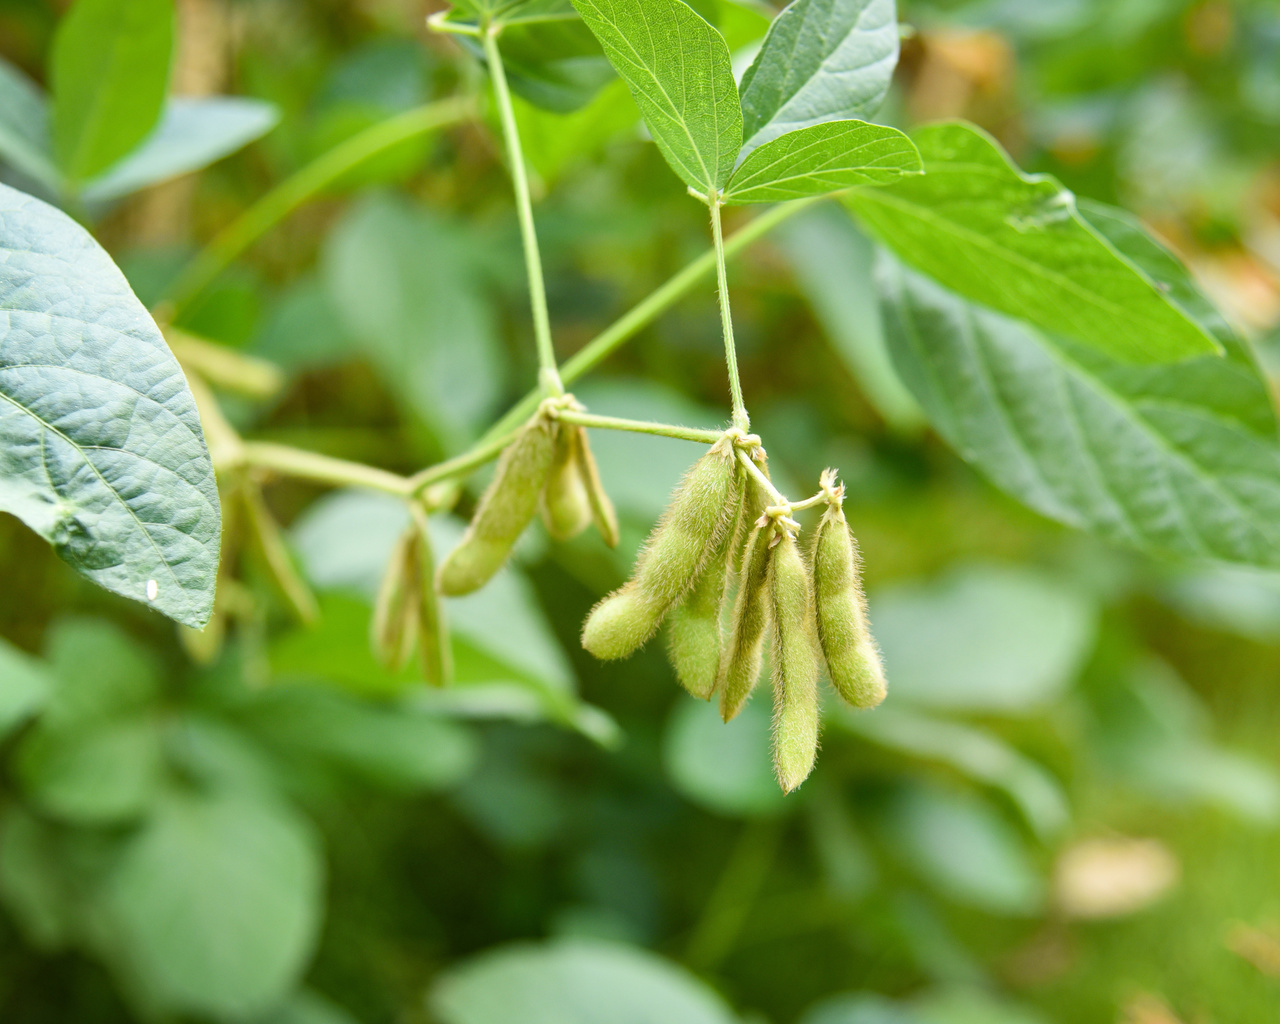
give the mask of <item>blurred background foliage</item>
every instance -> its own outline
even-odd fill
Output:
[[[1280,576],[1249,570],[1156,564],[1047,522],[1000,494],[931,435],[886,358],[871,278],[872,247],[835,202],[786,224],[731,267],[744,388],[779,479],[811,480],[833,464],[847,483],[890,683],[889,701],[870,715],[828,705],[820,767],[799,794],[783,799],[768,768],[768,713],[760,699],[730,725],[679,692],[659,651],[602,666],[580,652],[576,632],[592,601],[616,584],[696,447],[663,438],[600,431],[592,443],[624,523],[619,553],[590,536],[560,547],[528,536],[515,566],[480,594],[450,602],[459,686],[439,692],[377,666],[366,646],[371,596],[405,514],[400,501],[267,479],[265,494],[320,602],[319,623],[302,627],[251,553],[223,595],[233,623],[220,654],[200,665],[164,620],[87,585],[14,520],[0,516],[0,726],[5,732],[0,862],[0,1017],[26,1023],[181,1019],[330,1024],[652,1021],[829,1024],[1240,1024],[1274,1019],[1280,1000],[1280,687]],[[227,414],[247,434],[408,472],[462,449],[531,385],[535,370],[514,213],[494,125],[488,117],[398,144],[348,174],[273,230],[183,313],[179,327],[283,367],[288,383],[270,402],[227,398]],[[903,3],[904,51],[885,119],[903,126],[962,115],[993,131],[1026,169],[1053,173],[1079,194],[1133,209],[1175,247],[1273,370],[1280,368],[1280,11],[1271,0],[964,0]],[[94,229],[149,303],[205,240],[281,179],[371,124],[478,83],[476,62],[452,39],[428,34],[419,0],[179,0],[174,94],[239,94],[275,104],[279,126],[239,155],[101,210]],[[707,247],[703,219],[639,132],[633,103],[588,39],[561,25],[549,60],[543,25],[504,35],[535,184],[557,344],[563,357]],[[712,427],[726,419],[725,378],[711,287],[695,291],[575,390],[593,411]],[[0,56],[42,82],[59,0],[1,0]],[[769,15],[744,1],[698,0],[737,52],[750,52]],[[438,547],[454,542],[462,521],[439,517]]]

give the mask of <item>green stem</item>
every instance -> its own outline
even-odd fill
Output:
[[[792,512],[805,510],[814,507],[825,504],[830,504],[831,500],[829,494],[825,491],[821,491],[799,502],[792,502],[788,503]]]
[[[566,422],[590,428],[610,429],[655,435],[710,444],[717,442],[723,436],[724,431],[691,428],[648,421],[639,421],[614,417],[601,416],[569,410],[556,411],[556,418]]]
[[[384,470],[270,442],[243,441],[240,447],[238,464],[269,469],[286,475],[337,486],[355,486],[381,491],[406,498],[416,492],[409,479]]]
[[[741,449],[736,449],[739,460],[760,486],[764,488],[778,506],[789,504],[785,496],[778,490],[764,473],[759,468],[749,454]]]
[[[541,259],[534,221],[526,168],[510,93],[497,41],[500,26],[488,26],[484,32],[483,45],[493,85],[508,155],[526,264],[534,329],[540,369],[540,382],[545,393],[563,394],[563,387],[558,376],[551,333]]]
[[[450,459],[420,471],[411,478],[409,482],[411,493],[418,494],[433,484],[468,473],[500,455],[513,438],[515,430],[511,429],[495,435],[492,430],[471,449]]]
[[[167,292],[169,318],[175,317],[188,307],[236,258],[293,211],[350,170],[389,148],[416,136],[463,120],[475,113],[475,103],[470,97],[455,97],[415,108],[376,124],[329,150],[272,189],[225,228],[187,265]]]
[[[745,431],[750,429],[749,419],[743,398],[738,370],[728,289],[725,253],[720,211],[721,205],[717,197],[712,196],[709,202],[717,276],[718,293],[727,368],[733,407],[733,423]]]

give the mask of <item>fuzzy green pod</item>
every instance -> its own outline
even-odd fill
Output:
[[[555,437],[555,453],[541,502],[541,514],[549,534],[554,539],[562,541],[575,537],[591,523],[593,514],[590,496],[581,471],[581,463],[577,455],[578,447],[585,443],[583,427],[558,422],[554,425]]]
[[[737,503],[737,480],[732,439],[725,436],[685,474],[668,507],[639,554],[631,580],[595,606],[585,622],[582,638],[584,648],[600,659],[609,660],[629,656],[655,634],[671,606],[683,598],[697,578],[699,572],[730,526],[730,520]]]
[[[580,478],[586,490],[593,523],[605,543],[612,548],[617,546],[620,538],[619,529],[615,508],[600,480],[597,464],[591,450],[585,428],[579,428],[579,442],[575,449],[575,458],[578,464]]]
[[[729,563],[746,494],[742,471],[739,466],[738,512],[734,514],[735,529],[724,529],[720,542],[707,560],[692,588],[683,600],[670,611],[667,624],[667,643],[668,655],[681,685],[694,697],[708,701],[715,691],[723,646],[722,614],[731,575]]]
[[[739,466],[744,476],[745,484],[745,493],[736,524],[730,559],[730,567],[735,576],[742,572],[743,561],[746,556],[746,541],[752,529],[772,502],[769,494],[754,476]],[[754,462],[768,480],[769,474],[766,454],[762,448],[757,448],[751,453]]]
[[[878,705],[886,696],[886,685],[880,654],[869,628],[865,600],[860,579],[860,561],[857,545],[841,507],[833,503],[824,514],[816,535],[812,556],[817,630],[833,686],[843,699],[855,707],[868,708]]]
[[[814,602],[809,571],[795,541],[785,530],[769,561],[768,592],[773,621],[772,674],[775,706],[774,725],[774,759],[777,778],[784,792],[791,792],[800,785],[812,770],[817,750],[819,717],[818,684],[820,659],[814,617]]]
[[[555,457],[555,424],[541,413],[527,422],[500,458],[494,479],[483,494],[463,539],[440,566],[438,581],[440,592],[452,596],[464,595],[479,589],[504,565],[516,541],[535,514]]]
[[[416,563],[416,526],[410,525],[398,538],[386,566],[376,598],[370,626],[370,645],[375,656],[386,669],[398,670],[406,664],[412,652],[415,635],[412,627],[416,620],[417,582],[415,578],[418,571]]]
[[[435,587],[434,561],[425,510],[415,503],[411,507],[415,537],[415,575],[412,582],[417,587],[416,621],[420,663],[424,678],[430,684],[438,687],[447,685],[452,679],[452,660],[448,632],[444,617],[443,603]]]
[[[763,641],[769,622],[771,609],[766,594],[769,563],[776,535],[774,522],[766,520],[763,525],[757,524],[752,529],[744,545],[744,561],[732,615],[730,636],[725,654],[721,661],[717,684],[720,694],[720,711],[724,721],[728,722],[738,714],[756,685],[761,669]]]

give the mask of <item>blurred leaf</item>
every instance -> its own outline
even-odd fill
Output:
[[[1051,518],[1152,553],[1280,566],[1280,452],[1265,386],[1243,348],[1227,339],[1228,354],[1153,369],[1118,363],[1060,337],[1044,336],[1027,326],[967,302],[925,278],[886,260],[881,269],[887,335],[896,365],[944,438],[1004,489]]]
[[[970,299],[1070,337],[1118,359],[1141,363],[1169,362],[1219,351],[1212,337],[1077,212],[1074,196],[1052,177],[1021,173],[987,133],[960,122],[927,126],[914,133],[927,174],[886,187],[852,193],[847,201],[870,232],[907,262]]]
[[[883,650],[891,700],[902,700],[933,707],[1022,714],[1044,705],[1069,685],[1092,644],[1096,611],[1083,595],[1027,568],[975,566],[955,570],[931,583],[899,584],[872,592],[871,615],[875,635]]]
[[[866,993],[853,995],[842,995],[825,1000],[805,1013],[800,1020],[800,1024],[923,1024],[920,1018],[905,1005],[877,994]]]
[[[67,618],[55,621],[46,637],[46,654],[55,678],[55,688],[42,721],[52,727],[64,728],[99,723],[107,718],[127,715],[147,708],[155,699],[158,691],[159,669],[147,651],[114,623],[96,619]]]
[[[312,949],[321,919],[322,862],[308,825],[282,806],[242,796],[174,795],[159,806],[153,817],[124,850],[101,895],[100,910],[111,927],[110,958],[158,1004],[177,1010],[221,1016],[242,1016],[270,1008],[295,984]]]
[[[614,0],[602,6],[595,0],[575,0],[575,8],[601,43],[611,63],[630,88],[652,136],[669,165],[685,183],[706,196],[723,187],[732,172],[742,141],[742,119],[728,48],[718,32],[680,0]]]
[[[48,132],[47,100],[40,88],[15,67],[0,57],[0,158],[22,173],[51,190],[57,190],[61,177],[52,162]]]
[[[48,666],[0,638],[0,738],[44,707],[54,686]]]
[[[779,813],[785,805],[773,771],[771,725],[767,696],[757,695],[732,722],[724,723],[715,704],[682,697],[677,700],[665,730],[663,758],[668,777],[680,794],[712,812],[737,817]]]
[[[291,371],[300,371],[340,364],[353,358],[356,353],[356,344],[344,329],[334,302],[324,284],[313,275],[298,278],[277,299],[251,346],[253,353]]]
[[[887,351],[876,293],[872,281],[873,247],[848,216],[828,204],[823,204],[783,224],[774,234],[793,267],[800,290],[804,293],[824,331],[870,403],[891,426],[906,433],[914,430],[925,422],[922,410],[899,378]]]
[[[254,1017],[251,1024],[359,1024],[356,1019],[344,1010],[318,994],[309,990],[303,989],[288,998],[282,1005],[263,1015]]]
[[[602,87],[614,78],[614,72],[591,31],[576,17],[518,21],[504,28],[500,38],[503,61],[511,89],[528,102],[542,109],[563,113],[575,111],[589,103]]]
[[[102,723],[91,723],[71,729],[40,728],[26,737],[18,750],[16,767],[23,786],[32,803],[50,816],[74,823],[101,824],[126,821],[144,814],[156,798],[165,775],[158,723],[146,718],[130,718]]]
[[[910,866],[939,891],[955,901],[996,914],[1019,916],[1036,913],[1043,901],[1044,885],[1016,832],[988,804],[968,794],[916,786],[902,791],[886,811],[891,838]]]
[[[913,757],[949,765],[969,778],[1000,789],[1008,795],[1028,823],[1041,839],[1048,840],[1061,831],[1069,821],[1069,809],[1062,788],[1048,771],[991,733],[958,723],[941,721],[890,707],[877,709],[874,714],[856,712],[840,704],[832,717],[833,723],[877,744]]]
[[[106,169],[142,142],[159,118],[166,92],[174,30],[174,14],[171,0],[78,0],[58,25],[49,62],[53,96],[53,141],[58,163],[70,179],[87,179]]]
[[[343,322],[394,393],[429,425],[446,448],[455,450],[473,436],[499,395],[501,363],[492,314],[474,279],[467,252],[452,232],[425,209],[386,194],[363,201],[348,212],[329,237],[323,257],[323,275]]]
[[[219,546],[220,518],[214,475],[195,406],[181,371],[155,325],[105,251],[73,220],[48,205],[0,184],[0,303],[5,309],[0,384],[0,508],[20,518],[80,573],[107,589],[145,603],[184,624],[200,628],[211,614]],[[92,8],[99,0],[81,0]]]
[[[431,991],[430,1006],[444,1024],[507,1024],[518,1019],[522,1024],[716,1024],[733,1024],[735,1017],[714,992],[682,968],[645,951],[616,945],[570,939],[536,945],[514,946],[481,955],[441,976]]]
[[[411,707],[380,707],[317,686],[274,686],[258,695],[245,712],[250,727],[273,743],[290,750],[317,755],[342,764],[375,784],[404,790],[439,789],[452,786],[469,773],[478,755],[472,737],[464,728]]]
[[[722,197],[726,203],[778,202],[841,191],[852,187],[885,184],[922,171],[919,155],[911,141],[898,130],[855,120],[827,121],[782,135],[754,150],[733,173]]]
[[[544,182],[552,182],[574,164],[591,158],[609,142],[625,134],[634,134],[639,118],[624,82],[616,80],[603,87],[588,104],[569,114],[552,113],[517,99],[514,105],[519,129],[526,158]]]
[[[867,994],[840,996],[825,1001],[805,1014],[799,1024],[1043,1024],[1043,1017],[1018,1008],[985,992],[966,989],[951,989],[906,1001],[893,1001],[877,995]]]
[[[55,827],[41,821],[17,804],[7,807],[0,821],[0,891],[7,909],[21,928],[25,938],[42,951],[49,952],[65,948],[72,940],[78,922],[78,909],[76,897],[68,883]]]
[[[795,0],[775,19],[756,58],[743,76],[740,89],[746,154],[788,132],[836,119],[863,119],[873,114],[885,97],[898,57],[898,28],[894,0]]]
[[[1269,644],[1280,642],[1280,577],[1274,572],[1242,566],[1212,566],[1189,570],[1180,567],[1159,585],[1159,594],[1169,604],[1187,617],[1208,627]]]
[[[169,99],[158,124],[141,146],[85,184],[79,195],[85,202],[98,203],[115,199],[146,187],[207,166],[234,152],[270,131],[279,119],[279,111],[270,103],[238,97],[177,98]]]

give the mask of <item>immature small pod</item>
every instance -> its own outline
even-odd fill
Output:
[[[379,662],[388,669],[397,670],[405,665],[412,654],[417,616],[416,604],[420,590],[417,559],[417,526],[411,523],[399,536],[387,563],[376,598],[370,626],[370,639],[372,651]]]
[[[816,535],[812,556],[817,630],[833,686],[843,699],[855,707],[868,708],[878,705],[886,696],[886,684],[880,655],[869,627],[860,577],[860,561],[857,545],[840,504],[831,504],[823,516]]]
[[[694,697],[708,701],[715,691],[723,645],[722,612],[730,579],[729,564],[741,511],[746,499],[742,469],[738,467],[738,511],[734,516],[734,529],[724,529],[719,543],[711,554],[690,591],[670,612],[667,623],[667,647],[669,657],[681,685]]]
[[[606,660],[627,657],[654,635],[670,608],[688,592],[705,562],[730,526],[730,518],[736,506],[736,475],[732,437],[727,436],[718,441],[686,474],[666,510],[642,549],[629,582],[597,604],[584,623],[582,646],[597,657]]]
[[[610,548],[616,547],[620,538],[616,511],[600,480],[597,464],[591,451],[586,429],[579,427],[579,442],[575,449],[575,457],[578,464],[580,477],[586,490],[592,519],[597,531]]]
[[[756,685],[761,669],[763,641],[769,622],[771,609],[766,593],[769,563],[776,535],[774,522],[766,520],[753,526],[744,545],[744,561],[732,615],[729,641],[719,669],[717,685],[720,692],[720,711],[724,721],[728,722],[738,714]]]
[[[818,640],[814,619],[814,603],[809,571],[794,539],[784,530],[770,557],[768,587],[773,622],[772,673],[775,706],[774,725],[774,759],[777,778],[784,792],[790,792],[799,786],[812,770],[817,751],[819,716],[818,688],[819,666]]]
[[[413,502],[411,510],[416,537],[415,580],[418,596],[416,603],[418,644],[421,668],[425,679],[429,684],[439,687],[447,685],[452,680],[452,665],[451,648],[442,602],[435,586],[434,560],[425,509]]]
[[[298,571],[277,523],[267,507],[257,482],[246,479],[239,490],[249,533],[256,549],[279,591],[287,601],[300,621],[310,626],[319,619],[319,606],[313,593]]]
[[[542,495],[541,510],[543,520],[551,537],[561,541],[568,540],[582,532],[592,521],[592,506],[586,483],[583,478],[577,450],[585,442],[583,427],[558,421],[554,426],[555,436],[555,452],[550,472]]]
[[[462,541],[449,554],[440,567],[438,581],[440,591],[449,596],[463,595],[479,589],[504,565],[514,544],[535,514],[555,456],[555,424],[541,413],[526,423],[500,458],[494,479],[483,494]]]

